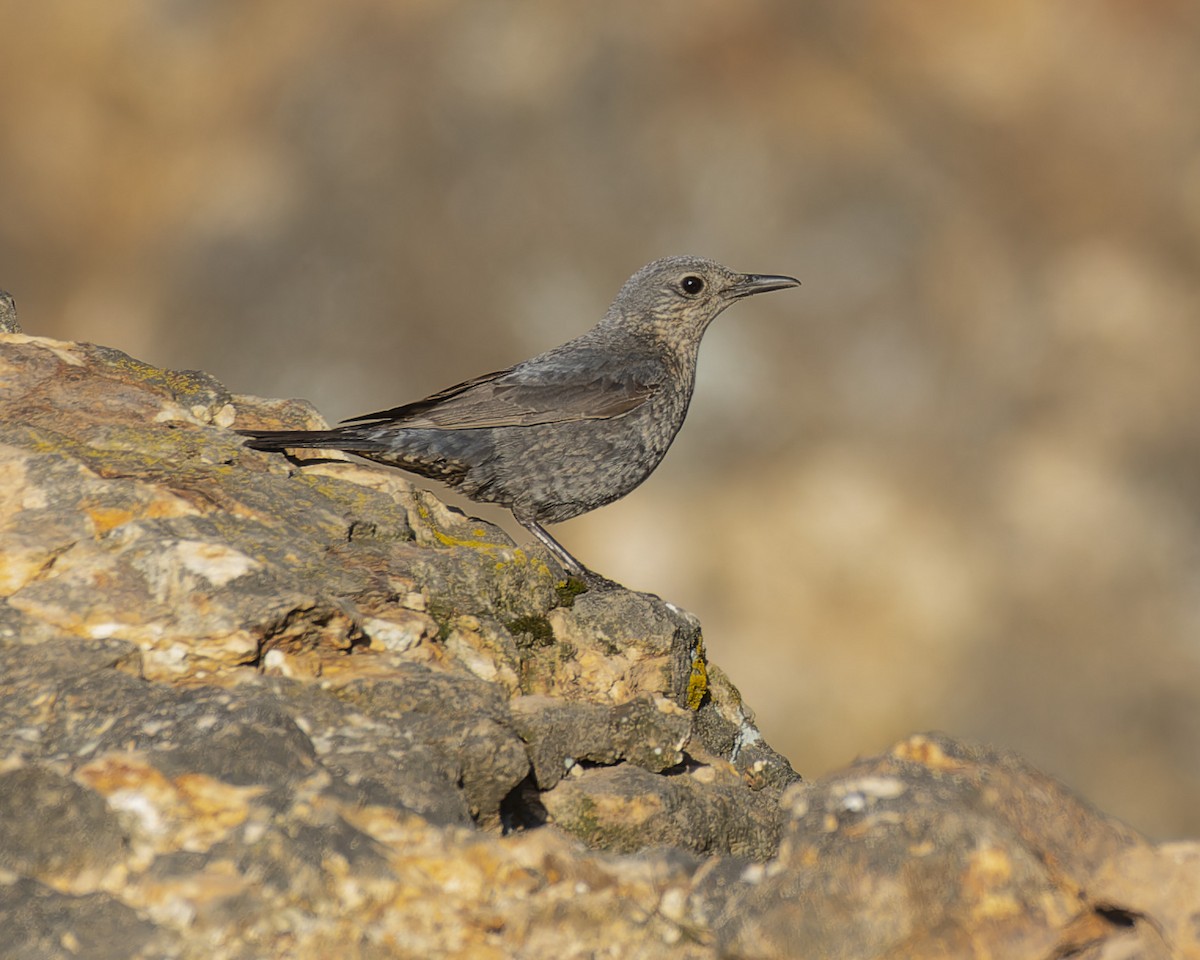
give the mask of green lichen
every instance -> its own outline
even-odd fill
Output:
[[[513,637],[518,647],[523,648],[545,647],[550,645],[553,641],[553,631],[549,622],[545,617],[533,615],[521,617],[505,622],[504,626]]]
[[[96,349],[96,358],[112,370],[119,371],[123,379],[158,387],[183,403],[193,406],[208,407],[217,403],[229,402],[229,394],[222,384],[212,376],[201,371],[177,371],[155,367],[114,348],[100,347]]]
[[[199,430],[164,428],[160,425],[140,424],[134,426],[110,424],[98,428],[87,442],[47,429],[36,427],[28,429],[26,444],[35,453],[65,456],[82,463],[106,478],[120,477],[160,480],[177,487],[183,477],[193,481],[200,475],[228,477],[234,475],[226,464],[211,462],[225,454],[224,446]]]
[[[616,822],[602,817],[599,806],[592,797],[585,794],[579,796],[568,812],[560,816],[556,821],[559,827],[578,838],[592,848],[615,853],[632,853],[644,847],[646,842],[645,829],[641,826]]]
[[[557,582],[555,589],[557,601],[557,606],[567,608],[573,607],[576,598],[589,590],[586,583],[578,577],[570,576],[566,580]]]
[[[604,827],[597,814],[595,801],[585,794],[579,797],[571,812],[571,816],[563,825],[566,829],[583,839],[595,842],[604,834]]]
[[[302,471],[295,479],[337,507],[349,523],[349,539],[385,542],[410,542],[414,536],[408,521],[407,513],[390,498],[372,489],[340,478]]]

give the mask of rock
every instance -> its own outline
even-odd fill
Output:
[[[10,884],[0,884],[0,927],[4,932],[3,949],[6,960],[74,960],[83,956],[90,960],[134,960],[179,955],[179,939],[169,932],[157,928],[115,897],[102,893],[71,896],[23,877]]]
[[[21,333],[14,298],[5,291],[0,290],[0,333]]]
[[[731,771],[714,775],[709,767],[668,777],[658,776],[633,764],[585,768],[541,795],[540,800],[557,824],[597,848],[632,853],[650,845],[667,846],[700,854],[725,854],[759,861],[771,855],[778,845],[779,826],[775,798],[769,795],[756,804],[744,798],[745,784]]]
[[[392,677],[352,682],[340,688],[337,695],[369,717],[389,723],[434,752],[452,775],[445,787],[461,789],[471,816],[482,825],[497,826],[502,802],[530,772],[530,759],[510,720],[506,699],[499,688],[474,678],[441,674],[419,665],[397,667]]]
[[[1156,848],[1134,843],[1098,865],[1093,874],[1089,894],[1104,910],[1113,923],[1127,926],[1126,936],[1111,938],[1125,951],[1124,956],[1200,956],[1200,842],[1168,843]]]
[[[233,396],[205,373],[161,371],[108,348],[43,339],[0,332],[0,922],[9,956],[329,957],[668,957],[1029,955],[1126,949],[1196,951],[1194,849],[1154,847],[1014,759],[938,738],[915,739],[814,784],[802,784],[787,761],[764,742],[730,678],[706,660],[699,622],[660,598],[621,590],[584,594],[557,579],[537,548],[517,548],[501,530],[448,508],[394,470],[316,454],[291,459],[244,449],[230,426],[321,426],[307,404]]]
[[[695,709],[703,699],[706,690],[699,622],[653,596],[623,591],[581,595],[570,607],[558,607],[547,616],[556,642],[549,656],[532,656],[527,664],[526,691],[534,694],[563,685],[585,689],[594,698],[610,702],[626,702],[633,690],[646,690]],[[561,656],[563,649],[572,655],[565,658]]]
[[[893,956],[960,957],[1173,956],[1160,937],[1163,918],[1174,918],[1178,956],[1198,956],[1200,931],[1181,929],[1178,911],[1142,912],[1141,905],[1155,901],[1151,884],[1139,896],[1097,897],[1097,878],[1110,877],[1114,864],[1153,863],[1150,873],[1165,880],[1164,855],[1123,824],[1103,816],[1016,757],[932,735],[909,738],[882,756],[863,761],[817,783],[793,785],[782,800],[791,813],[775,860],[747,870],[731,898],[724,886],[714,898],[720,956],[780,958],[810,955],[836,959]],[[1195,913],[1199,900],[1184,908]]]
[[[669,701],[642,697],[614,707],[588,703],[571,703],[555,697],[528,696],[514,699],[510,704],[515,730],[527,745],[538,787],[544,790],[551,789],[579,763],[611,765],[625,760],[656,774],[683,762],[682,747],[690,740],[694,719]]]
[[[40,764],[27,764],[0,774],[0,869],[43,880],[67,878],[74,883],[97,883],[106,868],[120,859],[126,838],[116,814],[100,795],[68,777]]]

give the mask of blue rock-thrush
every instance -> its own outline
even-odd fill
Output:
[[[789,276],[736,273],[709,259],[677,255],[652,262],[628,279],[600,322],[581,336],[510,368],[464,381],[416,402],[353,418],[335,429],[316,431],[246,431],[248,447],[270,451],[303,448],[337,449],[445,482],[474,500],[501,504],[552,552],[567,572],[591,583],[607,582],[584,567],[541,526],[567,520],[622,498],[647,478],[662,460],[684,421],[693,390],[700,340],[711,321],[737,299],[800,284]]]

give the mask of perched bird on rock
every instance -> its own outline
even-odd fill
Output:
[[[316,431],[243,431],[253,449],[278,451],[295,448],[337,449],[447,483],[473,500],[501,504],[558,559],[565,571],[590,583],[606,582],[581,564],[544,529],[543,524],[567,520],[624,497],[656,469],[683,423],[693,391],[699,344],[710,322],[734,302],[751,295],[797,286],[800,281],[788,276],[736,273],[709,259],[675,255],[649,263],[626,282],[599,323],[581,336],[510,368],[464,381],[416,402],[353,418],[335,429]]]

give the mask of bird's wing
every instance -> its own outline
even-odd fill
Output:
[[[386,410],[353,418],[349,421],[385,420],[410,428],[467,429],[513,426],[525,426],[618,417],[644,404],[659,389],[659,379],[636,366],[632,368],[597,370],[525,369],[521,366],[477,377],[440,391],[422,400]]]

